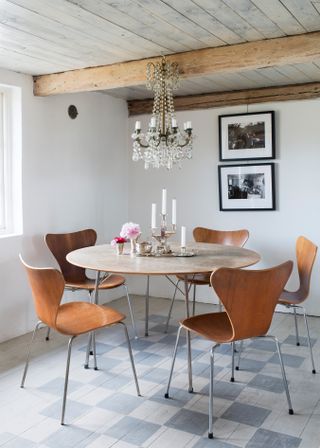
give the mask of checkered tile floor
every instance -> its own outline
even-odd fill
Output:
[[[296,348],[292,316],[276,313],[270,333],[282,340],[282,348],[295,415],[289,415],[275,348],[271,341],[247,341],[235,383],[229,382],[231,357],[230,346],[222,346],[217,350],[214,389],[214,440],[207,439],[208,413],[209,342],[196,337],[192,338],[194,394],[187,393],[186,345],[184,337],[179,350],[169,399],[164,398],[177,326],[174,318],[168,334],[164,334],[164,322],[169,303],[166,299],[151,299],[150,334],[148,338],[142,337],[132,343],[142,396],[137,398],[122,328],[115,327],[101,331],[97,334],[98,371],[83,369],[86,338],[82,337],[75,340],[70,373],[69,395],[66,414],[66,426],[61,427],[59,423],[66,353],[66,338],[54,333],[49,342],[44,341],[44,330],[40,331],[34,349],[34,356],[31,362],[25,389],[18,388],[26,349],[30,334],[0,345],[0,446],[6,448],[105,448],[164,447],[225,448],[245,447],[250,448],[320,448],[320,374],[312,375],[306,338],[301,337],[301,346]],[[310,318],[316,367],[320,372],[320,318]],[[138,320],[139,333],[143,334],[143,297],[135,296],[134,305]],[[175,319],[184,316],[183,302],[178,302],[175,308]],[[198,313],[214,310],[212,305],[198,304]],[[126,302],[120,299],[112,305],[126,312]],[[302,335],[304,330],[300,317]]]

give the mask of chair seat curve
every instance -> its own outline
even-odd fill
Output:
[[[192,284],[201,285],[206,285],[210,284],[210,280],[211,272],[209,272],[207,273],[191,274],[187,275],[187,279],[188,283]],[[179,280],[183,281],[185,280],[185,276],[181,274],[177,274],[176,276]]]
[[[206,314],[198,315],[182,320],[180,323],[183,327],[194,332],[207,339],[221,343],[232,342],[234,334],[232,326],[226,312],[220,312],[218,313],[210,313]]]
[[[73,302],[61,305],[58,310],[56,321],[56,329],[60,332],[66,335],[71,335],[75,336],[89,332],[100,328],[118,323],[124,320],[126,316],[111,308],[106,306],[101,306],[84,302]]]
[[[300,295],[298,291],[290,291],[284,290],[281,295],[279,299],[279,304],[281,304],[285,306],[288,305],[293,305],[293,304],[297,305],[301,303]]]
[[[124,285],[126,279],[122,276],[113,274],[109,276],[99,284],[99,290],[115,288],[119,286]],[[80,281],[73,282],[72,280],[70,280],[66,279],[66,288],[90,290],[90,291],[95,289],[95,281],[96,280],[87,278]]]

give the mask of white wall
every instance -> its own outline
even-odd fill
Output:
[[[318,181],[320,161],[319,138],[319,120],[320,100],[308,100],[308,101],[273,103],[246,106],[177,113],[178,124],[191,119],[196,137],[194,144],[194,155],[192,161],[185,161],[181,170],[175,168],[170,172],[162,169],[145,171],[142,162],[129,162],[129,219],[140,223],[146,230],[150,225],[151,203],[156,201],[160,207],[161,195],[161,188],[167,187],[169,197],[177,197],[178,226],[187,225],[189,239],[192,239],[192,229],[198,225],[219,229],[229,229],[246,228],[251,232],[247,247],[257,251],[262,255],[262,261],[256,267],[272,266],[289,258],[295,260],[295,243],[297,236],[303,234],[320,246],[320,206]],[[236,113],[261,111],[274,110],[276,125],[276,211],[219,212],[219,204],[217,167],[219,163],[218,138],[218,115]],[[310,297],[306,303],[309,313],[320,315],[320,285],[319,278],[320,252],[314,268]],[[167,297],[172,291],[165,279],[154,279],[152,283],[151,294]],[[145,281],[131,281],[131,289],[136,292],[144,292]],[[199,292],[199,297],[205,300],[213,300],[209,288],[203,287]],[[288,286],[294,288],[298,285],[298,280],[295,272]],[[134,126],[135,117],[129,119],[129,135]],[[147,123],[147,115],[140,118],[144,129]],[[129,147],[133,146],[130,140]]]
[[[18,259],[18,255],[21,251],[27,259],[38,265],[55,264],[43,242],[43,234],[50,232],[60,232],[77,230],[88,227],[94,227],[98,233],[98,242],[110,241],[127,217],[127,170],[128,166],[127,149],[127,108],[125,102],[98,93],[67,95],[44,98],[35,98],[32,93],[32,77],[6,71],[0,69],[0,83],[20,86],[22,90],[22,165],[23,187],[23,236],[0,238],[0,280],[1,290],[0,313],[0,342],[31,330],[35,321],[33,305],[25,274]],[[70,104],[76,105],[79,113],[77,119],[71,120],[67,114],[67,109]],[[123,294],[119,289],[111,297]]]
[[[127,110],[125,102],[98,93],[67,95],[45,98],[35,98],[32,93],[32,78],[0,69],[0,83],[16,85],[22,87],[23,197],[23,220],[24,232],[22,237],[0,238],[0,280],[2,297],[0,303],[0,342],[31,330],[35,320],[31,296],[24,272],[18,260],[19,252],[38,265],[55,264],[43,243],[43,235],[48,232],[71,231],[93,226],[98,232],[98,242],[108,241],[119,232],[123,222],[130,220],[140,223],[146,234],[150,225],[151,203],[155,201],[160,205],[162,188],[167,187],[169,197],[176,197],[178,202],[178,224],[187,226],[190,240],[192,228],[198,225],[224,229],[248,228],[251,234],[247,246],[262,254],[262,262],[258,266],[269,266],[295,256],[294,246],[297,235],[304,234],[319,245],[320,207],[318,197],[318,173],[320,158],[318,135],[320,100],[268,104],[250,106],[249,111],[275,110],[277,143],[276,174],[277,210],[265,212],[219,212],[217,175],[218,155],[218,114],[246,112],[248,107],[238,107],[178,113],[179,123],[192,119],[195,136],[193,160],[184,162],[182,170],[144,170],[143,163],[131,163],[131,135],[135,119],[127,119]],[[319,256],[316,262],[307,309],[312,314],[320,314]],[[162,278],[152,279],[151,294],[168,297],[172,290],[167,281]],[[129,278],[132,293],[144,293],[145,279]],[[67,106],[75,103],[80,114],[75,121],[67,116]],[[213,300],[209,288],[201,288],[198,295],[204,300]],[[121,290],[102,298],[106,300],[121,294]],[[289,283],[293,289],[297,284],[296,274]],[[145,127],[148,117],[144,116],[141,121]]]

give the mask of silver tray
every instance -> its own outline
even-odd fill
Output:
[[[174,252],[173,251],[172,256],[177,257],[191,257],[196,255],[196,253],[194,252]]]

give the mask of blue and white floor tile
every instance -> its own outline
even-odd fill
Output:
[[[66,355],[66,337],[53,333],[49,342],[44,341],[44,332],[39,332],[24,389],[19,388],[26,350],[30,334],[0,345],[0,447],[7,448],[162,448],[170,446],[177,448],[320,448],[320,373],[312,375],[309,354],[301,317],[301,346],[296,347],[292,315],[276,313],[270,333],[282,339],[282,349],[295,415],[289,415],[275,346],[272,341],[249,341],[245,343],[239,371],[235,371],[235,383],[230,382],[231,355],[230,346],[225,345],[218,348],[215,359],[214,410],[214,440],[207,439],[208,419],[209,342],[193,336],[193,380],[195,393],[187,393],[186,345],[183,337],[180,344],[169,399],[164,398],[170,367],[178,320],[184,313],[184,302],[176,303],[174,318],[167,334],[164,333],[164,324],[169,302],[164,299],[152,299],[149,307],[153,310],[150,319],[150,336],[131,341],[142,395],[137,397],[123,331],[115,326],[97,333],[98,371],[83,369],[86,341],[85,337],[76,338],[71,364],[69,390],[66,414],[66,426],[60,427],[60,417]],[[316,368],[320,371],[320,318],[310,318],[310,323]],[[143,333],[144,299],[137,296],[133,298],[140,333]],[[126,313],[126,301],[122,298],[112,304]],[[198,304],[197,312],[207,312],[213,309],[212,305]]]

